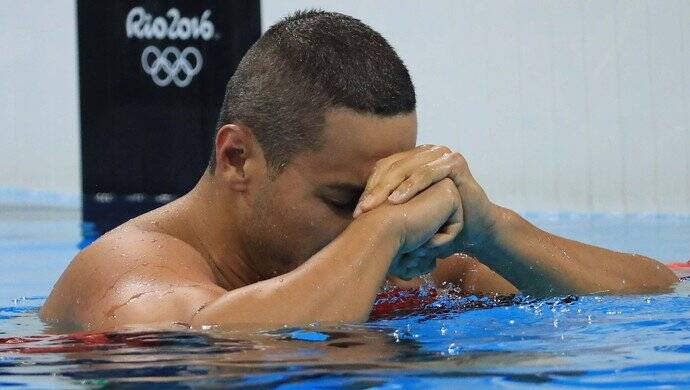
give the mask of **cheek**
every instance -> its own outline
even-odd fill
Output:
[[[290,210],[290,218],[293,222],[294,230],[298,235],[297,239],[303,249],[312,252],[317,251],[328,244],[342,232],[348,225],[350,221],[344,217],[336,215],[331,209],[320,201],[312,201],[308,202],[304,202],[294,209]]]
[[[340,216],[334,213],[327,207],[322,207],[320,214],[316,220],[315,226],[317,230],[313,234],[320,239],[319,243],[320,247],[324,247],[332,241],[345,230],[351,221],[351,219]]]
[[[351,221],[349,217],[337,214],[321,200],[310,193],[300,189],[284,187],[279,189],[273,188],[262,202],[257,202],[256,206],[263,209],[256,211],[254,220],[249,223],[257,226],[265,249],[274,252],[282,257],[304,261],[329,243],[343,231]]]
[[[305,202],[290,210],[290,218],[293,222],[293,226],[298,230],[303,237],[311,241],[311,238],[320,239],[332,235],[336,229],[333,216],[327,208],[315,202]]]

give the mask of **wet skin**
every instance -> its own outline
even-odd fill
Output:
[[[452,282],[469,294],[513,294],[519,290],[534,295],[600,292],[626,293],[663,291],[678,280],[672,273],[653,259],[614,252],[557,237],[537,229],[511,211],[491,203],[460,154],[443,147],[415,147],[417,127],[415,113],[390,117],[362,115],[346,109],[331,109],[326,115],[323,145],[318,150],[299,153],[278,175],[272,174],[250,129],[239,123],[220,128],[216,138],[216,169],[205,173],[193,190],[180,199],[132,220],[104,235],[77,255],[56,284],[40,313],[43,319],[65,329],[105,330],[137,325],[160,327],[219,325],[231,328],[265,329],[316,322],[365,321],[376,293],[387,277],[401,286],[410,287],[421,283],[420,275],[430,270],[434,283]]]

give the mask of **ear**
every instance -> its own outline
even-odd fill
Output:
[[[257,173],[255,171],[257,160],[263,159],[263,155],[256,144],[255,139],[249,128],[241,124],[226,124],[217,131],[215,142],[216,162],[215,175],[227,183],[234,190],[243,192],[247,190],[247,187],[252,175]]]

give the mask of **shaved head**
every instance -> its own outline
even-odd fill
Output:
[[[381,35],[357,19],[338,13],[312,10],[296,12],[271,27],[248,51],[228,83],[217,127],[230,123],[241,123],[249,127],[261,146],[269,167],[278,174],[299,153],[306,150],[318,150],[323,144],[323,130],[326,111],[333,108],[346,108],[358,113],[389,117],[414,112],[416,103],[414,88],[407,69],[394,50]],[[215,159],[212,155],[209,167],[213,173]]]

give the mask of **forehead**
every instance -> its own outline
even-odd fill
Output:
[[[417,122],[415,112],[387,117],[374,115],[360,114],[348,109],[330,109],[326,114],[323,137],[325,142],[319,151],[303,153],[296,158],[294,163],[316,182],[337,181],[364,185],[376,161],[390,155],[414,148],[416,141]]]

